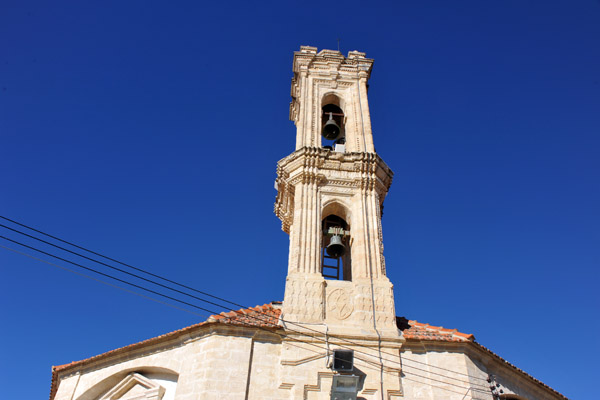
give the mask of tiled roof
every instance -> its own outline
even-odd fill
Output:
[[[479,349],[491,356],[502,364],[526,376],[538,384],[548,389],[562,398],[568,400],[568,398],[552,388],[504,359],[489,349],[476,342],[474,335],[459,332],[455,329],[449,329],[422,323],[412,320],[407,321],[398,317],[398,328],[403,330],[404,337],[407,341],[416,340],[454,342],[463,342],[470,343]]]
[[[274,303],[242,309],[235,311],[223,312],[216,315],[212,315],[205,321],[149,339],[97,355],[86,359],[52,367],[53,371],[61,371],[72,366],[91,361],[101,357],[105,357],[114,353],[120,353],[124,350],[128,350],[157,342],[163,339],[172,338],[191,331],[198,327],[214,323],[220,323],[244,326],[256,326],[273,328],[278,326],[278,320],[282,310],[273,306],[278,304]]]
[[[212,315],[205,321],[149,339],[123,347],[106,352],[86,359],[57,366],[52,366],[52,378],[50,396],[50,400],[53,399],[58,388],[58,373],[70,369],[83,366],[97,360],[105,358],[109,356],[121,354],[139,348],[166,340],[172,339],[186,334],[200,327],[217,323],[241,326],[252,326],[266,329],[270,329],[280,327],[278,322],[281,312],[280,306],[282,302],[272,302],[272,303],[248,308],[235,311],[223,312],[216,315]]]
[[[280,304],[274,302],[274,303],[242,309],[235,311],[223,312],[217,315],[212,315],[206,322],[214,322],[237,325],[273,328],[280,326],[279,322],[279,318],[281,314],[281,309],[276,306]]]
[[[281,302],[271,302],[273,303],[233,311],[223,312],[219,314],[210,316],[206,321],[196,324],[156,337],[117,349],[79,361],[75,361],[67,364],[52,367],[52,378],[50,400],[54,399],[58,386],[58,373],[70,369],[83,366],[97,360],[113,355],[117,355],[165,340],[173,339],[186,334],[200,327],[215,324],[222,324],[251,327],[257,327],[263,329],[273,329],[280,328]],[[515,366],[475,341],[474,335],[459,332],[455,329],[449,329],[402,318],[398,318],[398,327],[403,330],[404,338],[410,341],[462,342],[471,344],[487,353],[502,363],[525,375],[537,383],[566,399],[563,395]]]
[[[413,320],[409,320],[408,323],[411,327],[402,331],[405,339],[442,341],[451,342],[458,342],[473,341],[475,340],[474,335],[459,332],[455,329],[449,329],[422,323]]]

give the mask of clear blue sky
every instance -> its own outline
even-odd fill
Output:
[[[600,2],[596,0],[337,2],[157,2],[151,1],[39,2],[3,0],[0,5],[0,213],[132,264],[243,304],[254,305],[282,299],[287,265],[288,238],[273,213],[275,162],[294,150],[295,129],[288,116],[292,55],[302,44],[335,49],[339,37],[343,53],[357,49],[375,59],[369,94],[376,149],[396,174],[382,217],[388,274],[395,286],[397,315],[474,334],[479,342],[573,399],[592,399],[597,391],[600,239]],[[49,395],[51,366],[68,363],[193,324],[201,318],[102,285],[0,248],[1,351],[0,380],[5,398],[38,399]]]

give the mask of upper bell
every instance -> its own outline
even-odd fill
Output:
[[[329,115],[329,119],[325,124],[323,127],[322,131],[322,135],[325,139],[330,140],[335,140],[339,136],[341,132],[341,128],[338,125],[333,119],[332,113],[330,111]]]
[[[327,253],[329,256],[337,258],[342,256],[345,254],[346,248],[344,244],[342,243],[342,239],[340,235],[336,235],[332,236],[329,244],[326,249]]]

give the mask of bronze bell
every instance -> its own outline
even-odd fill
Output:
[[[328,255],[335,258],[339,258],[345,254],[346,248],[342,242],[342,239],[340,235],[334,235],[331,239],[329,244],[326,249]]]
[[[333,140],[335,139],[340,135],[341,131],[340,127],[337,124],[333,119],[332,113],[329,113],[329,119],[325,124],[323,127],[322,131],[322,135],[325,139],[329,140]]]

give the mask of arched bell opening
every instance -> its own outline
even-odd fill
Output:
[[[323,276],[327,279],[352,281],[351,254],[349,243],[350,232],[348,223],[342,218],[334,214],[331,214],[322,219],[322,225],[321,271]]]
[[[322,146],[332,150],[344,152],[345,150],[345,116],[340,103],[340,98],[333,94],[328,94],[323,98],[322,105],[321,130],[322,142]]]

